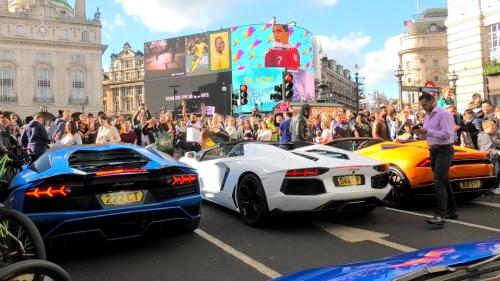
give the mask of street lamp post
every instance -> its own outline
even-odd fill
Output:
[[[222,93],[224,97],[224,114],[226,117],[227,113],[227,87],[224,81],[221,88]]]
[[[404,72],[400,65],[398,68],[395,72],[395,78],[396,76],[398,80],[399,90],[399,110],[403,109],[402,108],[402,102],[403,104],[402,96],[403,88],[402,83],[402,79],[404,75]]]
[[[452,83],[451,87],[452,86],[454,94],[456,95],[456,81],[459,79],[457,73],[456,75],[455,71],[451,71],[453,72],[448,73],[448,80]]]
[[[357,64],[355,64],[354,70],[355,74],[356,90],[356,111],[359,111],[360,106],[359,105],[359,68]]]
[[[168,87],[173,88],[174,104],[174,110],[173,115],[174,113],[174,119],[178,118],[177,117],[176,102],[177,88],[181,86],[179,85],[171,85]]]

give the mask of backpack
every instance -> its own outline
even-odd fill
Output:
[[[161,151],[166,153],[173,154],[174,151],[173,140],[170,134],[165,130],[157,130],[159,131],[153,133],[154,138],[155,140],[156,148]]]

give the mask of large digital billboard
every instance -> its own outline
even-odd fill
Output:
[[[185,37],[178,37],[169,39],[149,42],[145,44],[145,66],[146,80],[168,78],[181,76],[185,75],[186,68],[185,41]]]
[[[231,72],[220,72],[203,75],[187,76],[166,79],[162,79],[147,81],[145,85],[145,101],[148,105],[152,114],[158,113],[163,109],[173,112],[175,108],[178,115],[181,115],[181,102],[186,99],[188,106],[188,113],[193,113],[198,109],[202,100],[208,106],[216,111],[215,112],[223,114],[229,114],[231,110],[231,95],[229,86],[231,82]],[[174,88],[169,86],[176,86],[176,93],[174,98]],[[192,94],[197,91],[201,91],[196,95]],[[223,90],[226,85],[225,93]]]
[[[261,109],[270,109],[278,103],[270,99],[270,95],[274,93],[274,87],[283,82],[283,73],[290,72],[294,75],[294,92],[293,101],[307,101],[314,100],[313,36],[310,32],[303,28],[295,26],[279,24],[262,24],[237,27],[226,29],[145,43],[145,85],[147,100],[154,102],[150,106],[174,108],[173,96],[165,101],[166,95],[171,95],[169,86],[179,84],[184,93],[178,97],[184,97],[195,91],[205,91],[210,95],[203,97],[208,106],[215,106],[217,112],[229,113],[231,106],[231,92],[236,93],[240,86],[246,84],[248,88],[248,104],[234,109],[235,112],[250,112],[256,103]],[[227,89],[227,95],[220,96],[222,81]],[[177,108],[182,100],[175,99]]]
[[[313,37],[310,32],[300,27],[281,24],[264,24],[260,25],[254,25],[231,28],[231,38],[233,71],[238,71],[251,68],[276,67],[290,69],[297,69],[306,70],[313,73]]]
[[[218,72],[227,71],[231,71],[230,54],[231,56],[229,30],[220,30],[220,31],[204,33],[155,41],[145,43],[144,49],[145,57],[145,80],[168,79],[185,76],[203,75]]]
[[[315,99],[313,67],[313,60],[314,54],[312,34],[303,28],[281,24],[263,24],[238,27],[231,28],[232,65],[233,83],[235,88],[247,83],[249,91],[249,103],[238,109],[244,112],[250,112],[255,103],[264,108],[269,108],[277,103],[269,97],[274,92],[274,87],[282,82],[283,72],[288,71],[293,75],[294,91],[293,102],[310,101]],[[248,81],[262,80],[262,77],[273,78],[266,81],[273,81],[267,84],[261,82],[253,85]]]

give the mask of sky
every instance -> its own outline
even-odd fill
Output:
[[[300,0],[87,0],[87,17],[91,18],[99,6],[103,25],[102,38],[103,44],[109,46],[103,56],[103,67],[106,72],[109,68],[111,54],[120,52],[124,43],[129,42],[133,49],[143,50],[144,42],[185,35],[234,26],[268,22],[274,15],[278,23],[296,22],[298,26],[304,27],[317,36],[323,50],[330,59],[334,59],[345,68],[353,70],[355,63],[360,67],[360,76],[366,92],[377,90],[382,91],[390,97],[396,97],[398,93],[397,83],[394,72],[398,64],[397,52],[400,48],[400,36],[404,31],[403,20],[412,19],[426,8],[443,7],[447,5],[446,0]]]

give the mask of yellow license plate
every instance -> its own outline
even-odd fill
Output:
[[[473,180],[469,181],[464,181],[459,183],[460,188],[463,190],[475,189],[479,189],[481,186],[481,181],[479,180]]]
[[[355,186],[362,185],[363,183],[362,176],[358,175],[351,175],[347,176],[337,177],[337,182],[339,186]]]
[[[101,195],[101,200],[104,205],[109,206],[116,206],[134,204],[142,203],[142,202],[144,198],[144,193],[141,191],[120,191],[122,192],[117,192],[109,193]]]

